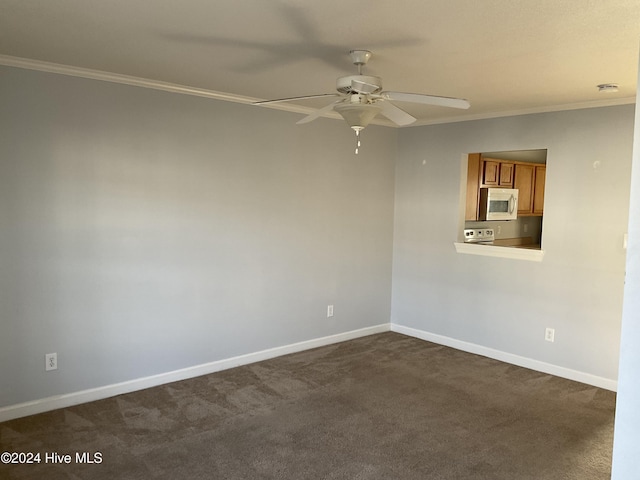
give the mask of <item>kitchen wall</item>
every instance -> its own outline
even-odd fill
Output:
[[[634,105],[617,106],[408,128],[399,131],[396,182],[392,309],[392,322],[403,331],[477,350],[529,361],[536,366],[552,365],[566,373],[576,372],[580,378],[615,389],[617,374],[625,265],[624,234],[627,228],[634,115]],[[465,178],[466,154],[474,152],[540,149],[548,149],[543,230],[544,258],[541,262],[458,254],[452,245],[459,239],[463,221],[461,185]],[[555,328],[555,343],[544,342],[545,327]]]
[[[341,122],[322,118],[307,126],[296,126],[297,114],[84,79],[11,68],[0,68],[0,393],[0,407],[111,385],[285,345],[389,323],[390,311],[394,170],[396,130],[371,126],[363,133],[361,155],[354,156],[354,134]],[[44,373],[44,354],[57,352],[59,370]],[[334,304],[334,317],[326,318],[328,304]]]

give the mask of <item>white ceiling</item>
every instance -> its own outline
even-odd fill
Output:
[[[386,90],[468,98],[472,106],[468,111],[397,103],[418,118],[421,124],[635,102],[640,36],[640,0],[339,0],[0,0],[0,64],[55,71],[51,63],[80,68],[64,70],[86,76],[90,69],[230,94],[228,98],[245,101],[334,92],[336,77],[356,73],[347,53],[352,49],[369,49],[374,54],[363,73],[382,76]],[[595,85],[612,81],[621,85],[618,93],[599,94]],[[330,102],[312,99],[299,105],[318,107]]]

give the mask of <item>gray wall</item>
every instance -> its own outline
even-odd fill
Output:
[[[396,184],[392,311],[393,323],[614,381],[617,373],[625,264],[623,236],[627,229],[634,106],[624,106],[570,111],[404,129],[399,132]],[[463,159],[469,152],[541,149],[548,149],[543,239],[544,259],[540,262],[457,254],[452,243],[461,237],[460,187]],[[555,327],[555,343],[544,342],[544,327]]]
[[[394,171],[396,130],[373,126],[364,131],[361,155],[353,155],[354,134],[340,121],[321,119],[308,126],[295,126],[298,115],[266,109],[89,80],[9,68],[0,70],[0,406],[116,383],[387,322],[390,314]],[[44,354],[58,352],[59,370],[44,373]],[[335,304],[335,317],[326,319],[326,305]]]
[[[341,122],[323,118],[307,126],[295,126],[296,114],[19,69],[0,68],[0,342],[0,407],[138,378],[392,321],[407,326],[609,379],[616,380],[625,261],[622,239],[627,227],[634,106],[573,111],[395,130],[372,126],[364,130],[362,155],[353,156],[354,134]],[[467,152],[548,148],[548,162],[542,263],[457,254],[453,247],[462,227],[459,198],[463,159]],[[44,353],[58,352],[60,369],[44,373]],[[544,343],[544,327],[556,328],[556,343]],[[326,304],[335,304],[335,318],[326,319]]]

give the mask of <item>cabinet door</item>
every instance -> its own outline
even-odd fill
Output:
[[[514,165],[513,163],[509,163],[501,162],[500,165],[500,169],[499,186],[507,188],[512,188],[513,185]]]
[[[483,162],[483,178],[482,183],[486,186],[498,186],[500,177],[500,162],[487,160]]]
[[[532,214],[534,202],[534,187],[535,167],[532,165],[525,165],[519,164],[515,166],[514,183],[514,188],[519,189],[518,202],[518,215],[523,215]]]
[[[544,195],[546,175],[546,166],[536,166],[535,169],[535,179],[533,209],[533,213],[537,215],[543,215]]]

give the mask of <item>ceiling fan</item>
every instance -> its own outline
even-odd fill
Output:
[[[466,109],[470,107],[469,101],[463,99],[420,94],[389,91],[382,91],[382,82],[380,77],[362,74],[362,66],[366,64],[373,54],[367,50],[353,50],[349,53],[353,64],[359,69],[357,75],[344,76],[337,79],[336,88],[338,93],[330,93],[286,98],[254,102],[253,105],[260,105],[324,97],[340,97],[339,99],[315,111],[297,122],[298,125],[310,122],[332,110],[340,114],[355,132],[356,136],[356,155],[360,144],[360,133],[379,113],[400,126],[409,125],[417,119],[391,102],[396,101]]]

